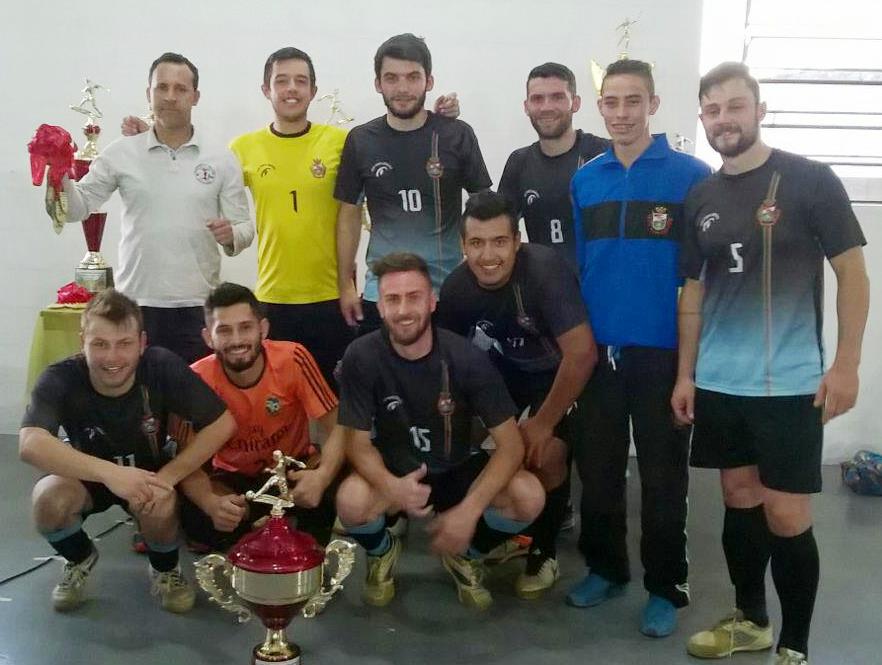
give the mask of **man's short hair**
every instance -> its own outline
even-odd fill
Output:
[[[316,87],[316,76],[314,66],[311,58],[308,54],[301,50],[293,47],[284,47],[270,54],[265,63],[263,79],[266,87],[270,87],[270,81],[274,62],[289,60],[300,60],[305,62],[308,67],[311,87]]]
[[[223,282],[210,292],[204,304],[204,314],[207,322],[212,316],[215,309],[223,307],[229,307],[238,304],[248,304],[258,321],[266,317],[263,308],[254,294],[249,288],[235,283]]]
[[[375,76],[379,78],[382,67],[383,59],[387,57],[400,60],[417,62],[423,67],[426,77],[431,76],[432,64],[431,55],[424,39],[411,33],[405,33],[389,38],[379,47],[374,58]]]
[[[130,319],[134,320],[138,334],[143,330],[143,318],[140,308],[136,303],[121,292],[113,288],[107,288],[95,294],[87,304],[81,316],[81,332],[85,332],[91,319],[98,317],[106,320],[118,326],[126,324]]]
[[[373,262],[370,267],[372,271],[379,281],[387,274],[413,271],[421,273],[426,279],[429,284],[431,284],[431,280],[428,267],[426,261],[418,255],[408,252],[393,252]]]
[[[162,63],[184,64],[190,69],[193,79],[193,89],[198,90],[199,75],[198,70],[192,62],[181,54],[170,52],[166,52],[153,61],[148,72],[148,87],[152,81],[152,76],[156,68]]]
[[[747,65],[739,62],[723,62],[706,73],[700,80],[698,97],[700,101],[707,93],[710,88],[721,84],[731,79],[738,78],[743,79],[754,95],[756,101],[760,102],[759,82],[751,75]]]
[[[628,74],[638,76],[646,82],[650,97],[655,96],[655,91],[654,80],[652,72],[652,66],[648,63],[643,61],[631,59],[620,59],[610,64],[606,69],[601,86],[601,95],[606,81],[611,76]]]
[[[575,96],[577,94],[576,79],[574,74],[569,68],[562,64],[552,62],[548,62],[535,67],[529,72],[527,80],[527,86],[531,80],[538,78],[556,78],[565,82],[570,93]]]
[[[460,223],[460,235],[464,240],[466,236],[466,220],[470,218],[480,221],[487,221],[503,215],[508,216],[512,236],[516,236],[519,232],[519,226],[518,219],[514,205],[502,194],[491,190],[484,190],[473,194],[467,199]]]

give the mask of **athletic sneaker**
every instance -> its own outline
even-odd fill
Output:
[[[556,558],[531,553],[528,557],[525,570],[517,579],[515,583],[516,594],[522,599],[531,600],[541,597],[544,592],[552,587],[559,578],[559,565]]]
[[[485,570],[482,562],[478,559],[470,559],[457,555],[442,555],[442,562],[443,566],[453,578],[457,587],[458,599],[464,606],[480,610],[487,610],[492,605],[492,597],[490,593],[482,584]]]
[[[186,613],[194,606],[196,594],[192,587],[178,566],[170,571],[160,572],[149,566],[151,585],[151,594],[160,596],[161,605],[165,610],[175,613]]]
[[[54,588],[51,595],[54,610],[62,612],[70,611],[80,606],[85,600],[85,586],[91,571],[98,559],[98,551],[93,547],[91,552],[87,558],[79,563],[65,562],[60,582]]]
[[[721,620],[710,630],[697,633],[690,638],[687,644],[687,652],[691,655],[702,658],[724,658],[740,651],[758,651],[771,648],[773,644],[773,636],[771,624],[765,627],[759,626],[750,620],[746,620],[740,610],[736,610],[734,613]]]
[[[483,559],[485,565],[489,566],[502,564],[514,558],[528,555],[532,540],[529,536],[517,535],[508,539],[490,551]]]
[[[380,607],[387,605],[395,597],[394,571],[402,549],[401,539],[390,533],[390,546],[386,553],[378,556],[368,556],[367,561],[368,572],[362,592],[362,600],[369,605]]]
[[[808,662],[805,654],[782,647],[778,649],[775,665],[807,665]]]

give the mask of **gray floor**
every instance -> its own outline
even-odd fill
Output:
[[[684,654],[685,637],[727,612],[732,601],[719,544],[721,505],[714,472],[693,473],[689,520],[692,605],[681,613],[679,630],[669,639],[655,640],[640,636],[636,627],[644,599],[638,562],[634,561],[635,581],[625,595],[597,608],[581,611],[564,605],[565,590],[583,574],[572,531],[561,543],[562,580],[546,599],[533,603],[517,600],[510,588],[519,566],[514,561],[495,572],[488,583],[497,602],[489,612],[479,615],[460,607],[444,570],[426,552],[421,526],[414,524],[399,576],[399,597],[384,611],[364,607],[358,597],[364,567],[362,559],[343,593],[318,620],[296,619],[288,629],[289,637],[303,648],[306,665],[404,663],[551,665],[570,663],[656,664],[698,663]],[[190,615],[174,616],[161,611],[149,596],[145,560],[129,551],[130,527],[122,525],[100,540],[101,559],[90,583],[91,601],[71,616],[53,613],[48,598],[62,565],[54,561],[32,573],[0,586],[0,665],[29,665],[97,663],[249,663],[251,646],[262,639],[262,629],[256,621],[240,626],[202,597]],[[840,486],[835,467],[825,469],[826,492],[815,501],[816,528],[822,555],[822,580],[812,636],[812,664],[882,664],[880,640],[882,605],[882,499],[858,497]],[[28,496],[35,475],[17,459],[15,437],[0,435],[0,486],[6,500],[0,505],[0,580],[34,564],[34,558],[50,554],[48,546],[34,533],[29,523]],[[115,510],[90,519],[86,529],[94,535],[125,515]],[[638,552],[637,494],[631,480],[631,552]],[[771,663],[770,653],[735,656],[740,665]],[[778,622],[777,606],[772,602],[773,621]]]

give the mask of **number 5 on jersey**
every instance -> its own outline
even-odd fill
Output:
[[[431,448],[430,431],[429,429],[413,426],[409,428],[415,448],[420,452],[430,452]]]
[[[732,264],[729,268],[729,273],[740,273],[744,272],[744,261],[740,252],[743,247],[743,243],[737,242],[730,244],[730,251],[732,260]]]

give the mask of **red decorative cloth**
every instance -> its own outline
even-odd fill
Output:
[[[62,304],[69,304],[86,303],[92,298],[93,294],[83,287],[72,281],[58,289],[57,294],[57,303]]]
[[[69,133],[61,127],[43,124],[37,128],[34,136],[28,144],[28,150],[30,154],[32,181],[35,186],[42,185],[47,165],[49,183],[58,193],[62,188],[62,179],[64,175],[71,175],[76,147]]]

